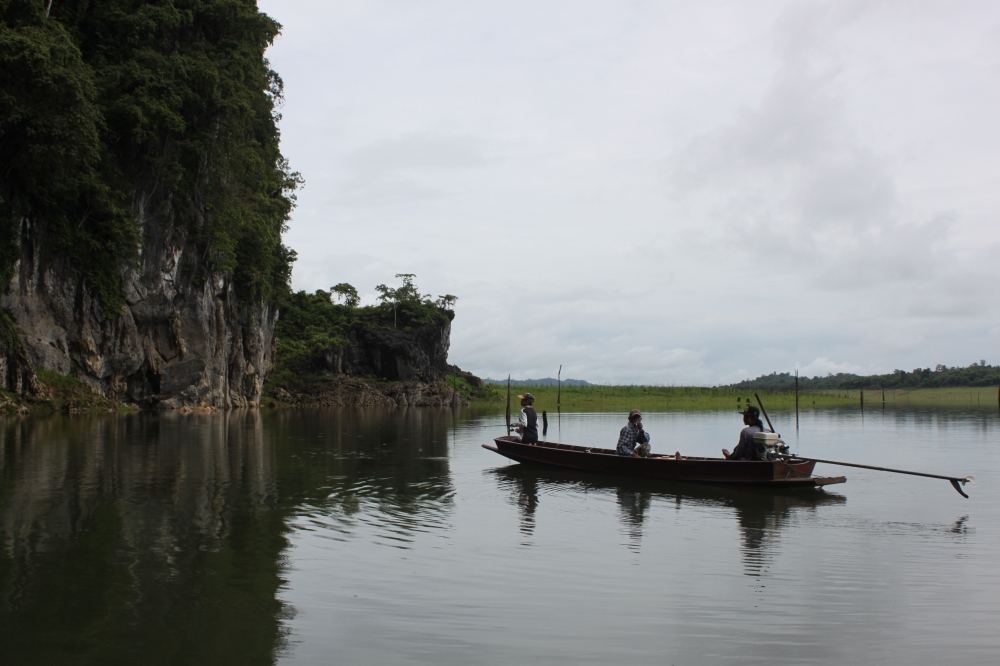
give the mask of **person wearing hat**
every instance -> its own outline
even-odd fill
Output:
[[[628,416],[628,422],[621,430],[616,450],[618,455],[646,457],[650,454],[650,438],[648,433],[643,429],[641,412],[637,409],[632,409]]]
[[[726,448],[722,450],[723,456],[730,460],[763,460],[762,452],[754,445],[753,434],[764,431],[763,424],[760,419],[760,413],[757,407],[748,405],[745,411],[741,412],[743,416],[743,421],[746,426],[740,434],[738,443],[731,454]]]
[[[530,393],[526,393],[518,396],[522,407],[519,418],[519,422],[515,427],[518,433],[520,433],[522,443],[538,443],[537,415],[533,405],[534,403],[534,396]]]

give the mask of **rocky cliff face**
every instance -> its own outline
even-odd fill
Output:
[[[118,313],[106,313],[94,295],[57,262],[50,264],[34,241],[39,235],[26,220],[21,229],[21,253],[13,277],[0,296],[0,304],[11,316],[21,344],[0,347],[0,367],[5,389],[23,393],[31,391],[31,366],[76,376],[105,397],[142,406],[173,408],[187,406],[235,407],[255,405],[259,401],[264,377],[270,364],[277,310],[266,302],[241,302],[230,279],[224,275],[205,275],[198,250],[177,224],[151,218],[147,205],[140,200],[133,211],[143,234],[138,263],[124,270],[125,304]]]
[[[388,380],[432,382],[443,378],[449,370],[447,357],[450,344],[450,320],[439,323],[405,329],[381,328],[375,329],[357,328],[350,334],[350,344],[338,354],[338,367],[329,369],[352,375],[373,376]]]

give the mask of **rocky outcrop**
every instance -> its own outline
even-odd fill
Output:
[[[443,378],[449,372],[448,353],[450,342],[450,318],[438,323],[401,329],[385,327],[372,328],[357,326],[351,331],[348,344],[344,348],[333,353],[338,365],[328,369],[356,376],[373,376],[388,380],[432,382]]]
[[[272,393],[274,400],[286,405],[303,406],[411,407],[427,407],[458,406],[468,402],[459,391],[443,382],[424,382],[414,381],[387,382],[372,378],[362,378],[343,375],[339,376],[331,375],[313,385],[308,392],[277,387]]]
[[[426,324],[402,328],[356,324],[347,335],[347,344],[330,349],[303,373],[296,374],[293,380],[279,385],[268,385],[268,396],[277,402],[293,405],[351,406],[371,407],[452,406],[468,403],[470,394],[482,389],[482,381],[448,362],[452,312],[448,314]]]
[[[34,375],[25,364],[75,376],[104,397],[141,406],[172,408],[193,406],[226,407],[251,406],[259,402],[263,381],[271,361],[273,334],[278,311],[268,302],[242,302],[227,275],[206,274],[201,254],[181,226],[170,220],[154,219],[142,199],[134,210],[143,237],[137,263],[124,269],[124,304],[118,312],[108,313],[93,293],[57,260],[51,262],[33,240],[41,236],[28,220],[23,222],[20,257],[11,280],[0,296],[0,305],[9,315],[19,336],[23,359],[0,350],[0,367],[16,367],[15,376]],[[24,381],[8,390],[25,391]]]

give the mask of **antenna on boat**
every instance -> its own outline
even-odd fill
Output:
[[[759,396],[755,391],[754,396],[758,403],[772,433],[776,432],[770,420]]]

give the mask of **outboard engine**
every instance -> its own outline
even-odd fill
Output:
[[[789,447],[780,437],[779,433],[769,432],[758,432],[753,435],[753,439],[754,445],[758,452],[760,459],[765,460],[774,460],[789,453]]]

